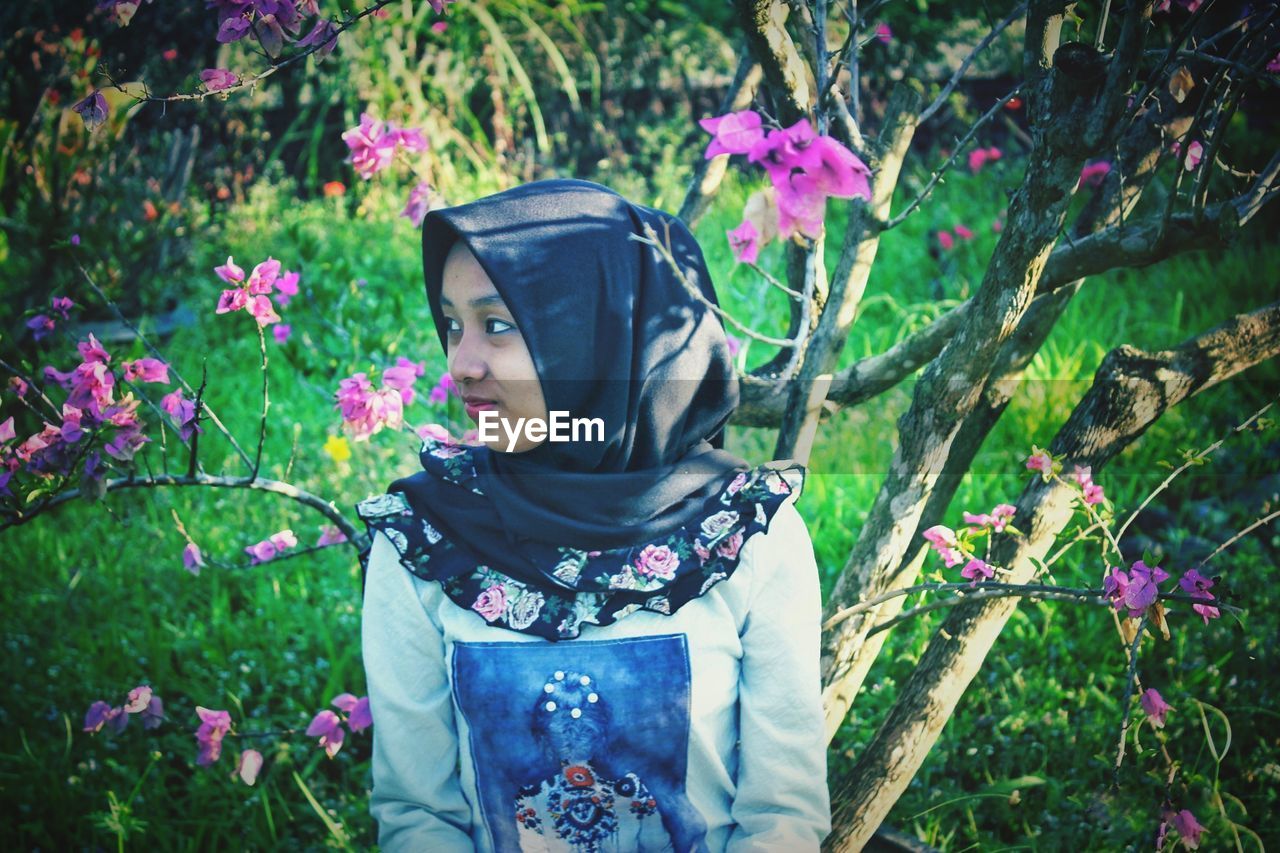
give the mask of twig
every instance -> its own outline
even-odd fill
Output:
[[[645,238],[632,233],[631,239],[656,249],[675,272],[677,278],[690,293],[718,316],[752,339],[783,348],[790,348],[795,345],[792,340],[766,336],[747,327],[704,296],[701,292],[687,277],[668,248],[659,241],[651,225],[645,223],[644,228]]]
[[[259,337],[262,378],[262,402],[259,434],[256,452],[250,479],[256,479],[260,470],[267,428],[269,406],[268,369],[268,360],[262,324],[257,324],[257,333]]]
[[[747,264],[768,283],[786,294],[792,299],[799,300],[804,298],[804,294],[791,288],[784,284],[762,267],[755,263]]]
[[[1123,711],[1117,755],[1113,769],[1113,787],[1119,787],[1119,772],[1125,755],[1127,735],[1131,716],[1131,702],[1135,686],[1138,681],[1137,665],[1138,659],[1138,650],[1143,636],[1147,621],[1145,614],[1139,622],[1132,641],[1127,648],[1128,664],[1124,695],[1122,702]]]
[[[1256,520],[1231,537],[1219,546],[1214,551],[1197,563],[1197,568],[1201,567],[1239,540],[1259,527],[1263,526],[1280,517],[1280,509]]]
[[[979,53],[985,49],[1002,32],[1016,20],[1024,15],[1026,10],[1026,4],[1022,3],[1017,6],[1005,19],[998,24],[970,51],[939,94],[934,100],[921,114],[918,121],[922,124],[930,118],[945,104],[948,97],[958,84]]]
[[[901,224],[928,196],[946,172],[958,158],[968,142],[975,136],[976,132],[1004,107],[1009,101],[1020,93],[1022,87],[1017,87],[998,100],[987,112],[976,121],[963,138],[958,141],[955,150],[939,169],[935,171],[921,193],[899,214],[888,221],[882,229],[887,231]]]

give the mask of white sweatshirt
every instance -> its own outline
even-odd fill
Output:
[[[606,626],[588,626],[579,638],[554,642],[488,624],[480,614],[451,602],[437,582],[420,579],[401,566],[393,541],[378,532],[370,554],[363,609],[363,653],[374,725],[372,813],[379,824],[379,843],[384,851],[639,851],[643,850],[816,851],[830,828],[825,742],[819,683],[820,590],[812,543],[791,498],[775,514],[768,531],[748,539],[734,575],[669,615],[640,610]]]

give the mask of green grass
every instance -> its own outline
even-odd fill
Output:
[[[367,814],[369,734],[353,736],[332,761],[305,737],[228,738],[223,758],[209,770],[195,767],[195,705],[230,710],[239,733],[298,731],[337,693],[364,691],[359,651],[359,572],[350,548],[244,568],[242,548],[286,526],[313,543],[322,519],[279,497],[238,491],[150,490],[114,493],[99,507],[74,504],[5,534],[5,695],[0,708],[0,803],[11,843],[51,849],[118,845],[166,849],[293,849],[372,844],[374,829]],[[282,312],[294,335],[283,347],[269,341],[272,410],[263,471],[329,498],[342,510],[417,467],[413,439],[381,434],[338,464],[319,449],[339,428],[331,397],[340,378],[408,356],[428,360],[428,381],[444,366],[423,297],[417,231],[395,214],[395,195],[375,188],[356,211],[345,201],[294,202],[288,184],[263,183],[247,204],[216,225],[173,288],[194,306],[199,322],[163,345],[177,368],[193,383],[207,361],[210,403],[252,453],[260,402],[257,339],[248,316],[211,313],[219,289],[211,268],[230,254],[247,267],[270,254],[303,273],[303,296]],[[1107,613],[1089,607],[1028,603],[1020,607],[890,821],[947,850],[1000,845],[1075,848],[1148,846],[1163,787],[1150,729],[1141,731],[1142,755],[1131,748],[1120,791],[1109,790],[1123,684],[1122,655]],[[1015,497],[1025,480],[1022,460],[1031,443],[1047,444],[1107,351],[1120,343],[1160,349],[1276,296],[1257,287],[1280,258],[1276,247],[1247,243],[1225,253],[1182,257],[1149,270],[1114,273],[1088,282],[1056,329],[956,497],[951,516]],[[1172,641],[1146,646],[1142,674],[1176,708],[1161,738],[1184,767],[1173,794],[1210,828],[1206,847],[1224,847],[1230,835],[1207,798],[1215,771],[1192,700],[1209,701],[1227,713],[1235,738],[1219,772],[1230,815],[1273,842],[1280,746],[1276,740],[1275,617],[1269,585],[1276,541],[1273,527],[1218,558],[1216,565],[1248,611],[1242,628],[1224,619],[1205,627],[1178,616]],[[975,290],[996,237],[989,229],[1015,172],[994,171],[981,179],[959,176],[940,187],[932,203],[885,239],[845,360],[880,352]],[[911,401],[909,383],[826,424],[814,451],[809,489],[801,502],[829,588],[878,488],[893,447],[895,421]],[[1276,365],[1264,365],[1173,410],[1098,478],[1119,508],[1132,508],[1165,474],[1156,462],[1208,443],[1276,393]],[[1158,503],[1177,521],[1157,544],[1174,573],[1187,542],[1224,539],[1261,512],[1244,502],[1249,483],[1274,470],[1273,431],[1237,437],[1214,463],[1186,474]],[[938,622],[928,616],[895,629],[831,755],[838,763],[867,743]],[[767,332],[780,332],[781,295],[762,297],[749,269],[733,269],[723,238],[749,188],[733,182],[697,230],[729,311]],[[95,698],[117,704],[140,681],[165,698],[168,721],[153,733],[134,723],[120,736],[82,734],[82,714]],[[1101,565],[1096,543],[1082,545],[1054,574],[1064,584],[1096,580]],[[182,570],[174,512],[216,565],[193,577]],[[268,764],[252,790],[229,778],[240,747],[262,749]],[[979,236],[940,258],[930,253],[933,232],[963,220]],[[729,448],[759,462],[771,453],[771,431],[733,430]],[[207,470],[236,472],[237,457],[212,431],[201,440]],[[671,208],[680,182],[672,178],[661,194]],[[770,355],[755,346],[743,358],[754,365]],[[770,247],[763,263],[777,268],[781,247]],[[415,405],[413,424],[437,419]]]

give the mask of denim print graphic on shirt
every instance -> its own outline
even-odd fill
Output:
[[[555,643],[456,643],[453,658],[453,692],[467,723],[481,811],[495,850],[594,853],[697,850],[703,847],[706,823],[685,795],[689,725],[690,682],[687,643],[684,634],[614,640]]]

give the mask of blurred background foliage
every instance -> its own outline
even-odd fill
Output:
[[[198,2],[142,5],[130,26],[119,30],[85,1],[0,6],[0,353],[27,368],[67,364],[75,337],[92,328],[106,340],[112,313],[83,286],[65,244],[74,233],[93,280],[161,344],[174,367],[193,380],[208,366],[207,400],[245,444],[257,430],[257,341],[248,317],[212,315],[220,286],[211,269],[231,254],[246,266],[271,255],[302,274],[302,294],[286,310],[294,335],[270,350],[272,413],[264,473],[316,491],[344,509],[417,466],[408,434],[350,445],[350,459],[320,450],[340,434],[331,396],[340,378],[409,357],[426,360],[429,381],[445,367],[422,297],[418,231],[398,214],[411,185],[427,176],[449,203],[550,174],[596,179],[646,203],[674,210],[707,140],[695,120],[715,113],[735,70],[740,43],[729,2],[458,1],[441,20],[424,0],[391,3],[388,18],[361,21],[327,60],[290,67],[232,98],[139,107],[107,88],[112,119],[92,135],[69,107],[105,80],[142,81],[156,94],[196,90],[199,69],[223,66],[243,75],[263,66],[246,45],[218,46],[214,14]],[[295,732],[338,691],[364,692],[359,653],[359,570],[345,547],[249,569],[240,549],[285,526],[314,542],[320,520],[272,496],[159,490],[119,493],[4,534],[4,691],[0,701],[0,802],[6,842],[23,848],[290,849],[369,847],[368,736],[354,736],[332,761]],[[1103,849],[1147,848],[1163,786],[1147,728],[1119,789],[1110,786],[1124,665],[1107,613],[1090,608],[1030,603],[1021,607],[891,821],[946,850],[992,846]],[[1277,844],[1280,779],[1275,595],[1272,578],[1280,544],[1272,527],[1244,541],[1219,563],[1249,614],[1243,624],[1179,625],[1144,673],[1176,708],[1164,735],[1185,759],[1179,790],[1210,829],[1206,847],[1231,846],[1226,814]],[[1279,256],[1272,209],[1231,249],[1090,280],[1029,370],[1026,381],[952,504],[981,512],[1021,489],[1025,449],[1052,436],[1107,351],[1123,342],[1158,350],[1274,297]],[[884,240],[845,360],[881,352],[976,290],[996,238],[994,227],[1025,166],[1024,117],[1010,109],[978,140],[1006,154],[979,174],[953,172],[921,211]],[[836,417],[821,431],[802,508],[829,588],[863,520],[894,448],[894,422],[909,402],[910,384]],[[1183,566],[1250,521],[1277,487],[1275,427],[1237,437],[1210,465],[1183,476],[1136,528],[1143,546]],[[937,90],[960,55],[1006,12],[981,3],[915,1],[883,5],[874,17],[893,31],[888,44],[867,35],[860,60],[860,101],[869,127],[899,79]],[[1183,449],[1207,445],[1276,394],[1277,366],[1268,363],[1176,409],[1110,467],[1102,481],[1119,507],[1135,507]],[[918,138],[899,192],[914,195],[970,122],[1020,79],[1018,26],[997,41]],[[759,175],[734,171],[697,231],[726,307],[766,333],[783,330],[783,297],[764,295],[752,270],[734,265],[724,240]],[[868,741],[937,621],[922,619],[898,628],[830,753],[836,763]],[[353,173],[340,135],[365,113],[428,131],[431,151],[365,183]],[[169,721],[157,731],[90,736],[79,731],[85,707],[147,681],[166,699]],[[294,734],[234,740],[214,769],[194,768],[194,705],[230,709],[239,731]],[[1231,154],[1240,169],[1259,166],[1275,134],[1266,99],[1236,115]],[[76,298],[84,325],[36,344],[22,323],[56,294]],[[1233,729],[1233,747],[1220,762],[1207,751],[1195,699],[1221,706]],[[260,747],[268,763],[254,789],[228,779],[235,750]],[[1102,560],[1093,542],[1056,572],[1060,582],[1094,583]],[[212,561],[198,578],[181,571],[178,519]],[[729,448],[760,462],[769,456],[772,433],[733,429]],[[237,457],[214,437],[201,444],[208,470],[232,470]],[[944,251],[935,233],[963,224],[976,235]],[[128,333],[109,340],[117,360],[145,354]],[[413,424],[462,414],[418,403],[409,413]],[[151,448],[148,465],[183,467],[181,454]],[[781,275],[781,246],[766,248],[760,265]],[[744,369],[770,356],[748,344],[739,357]],[[828,228],[838,231],[848,211],[833,203]],[[321,10],[348,15],[362,7],[347,1]],[[1075,5],[1085,21],[1099,4]],[[16,412],[5,395],[0,419]]]

